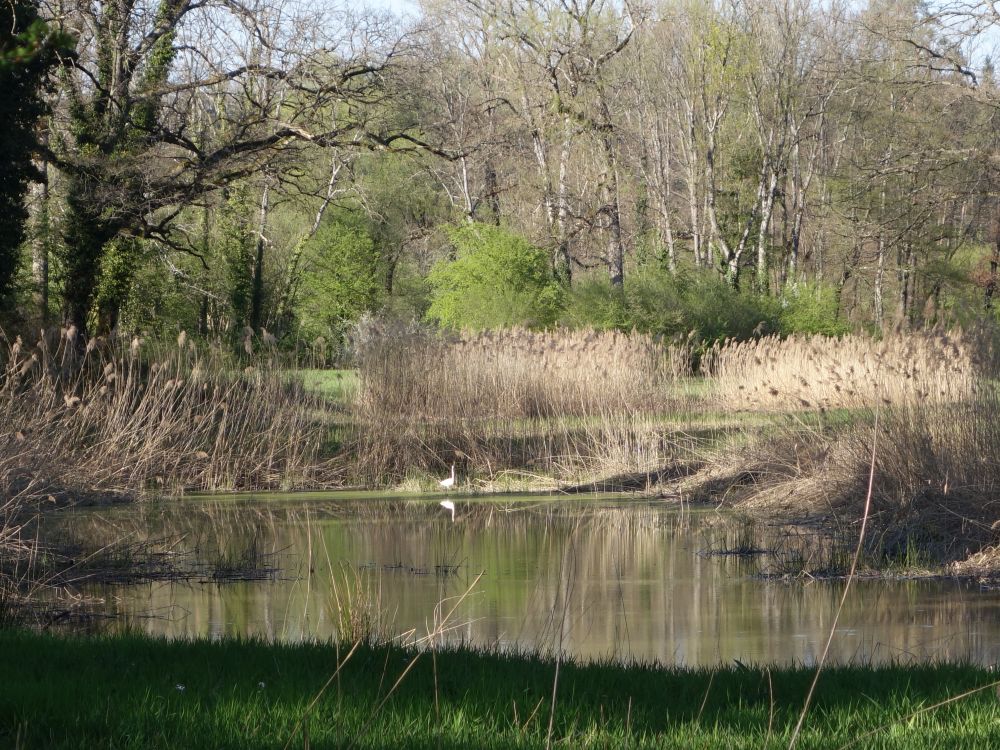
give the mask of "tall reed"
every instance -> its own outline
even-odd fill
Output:
[[[395,329],[374,326],[359,342],[357,356],[360,380],[355,416],[358,428],[357,451],[359,472],[370,482],[403,478],[411,469],[444,469],[454,458],[487,474],[511,467],[573,475],[612,453],[627,452],[630,466],[636,463],[633,455],[663,444],[663,437],[651,434],[661,427],[659,415],[676,404],[672,386],[677,378],[690,372],[691,352],[688,344],[664,345],[645,335],[587,331],[534,332],[523,330],[442,336],[419,328]]]
[[[727,408],[780,410],[845,408],[923,402],[953,402],[968,398],[974,390],[980,374],[995,369],[995,346],[985,332],[934,331],[925,333],[892,334],[878,340],[862,335],[835,337],[794,335],[784,339],[772,336],[739,342],[731,341],[714,346],[702,359],[702,369],[714,381],[716,402]]]
[[[895,557],[904,554],[910,546],[938,559],[962,559],[989,544],[1000,542],[1000,507],[997,503],[1000,483],[1000,395],[992,385],[984,383],[975,388],[975,394],[966,400],[947,404],[913,401],[885,410],[874,456],[873,505],[881,531],[876,543]],[[863,451],[871,451],[871,432],[856,424],[839,439],[833,469],[843,474],[846,486],[861,484]]]
[[[714,463],[719,479],[707,472],[693,483],[691,491],[701,494],[712,490],[713,482],[732,505],[772,518],[815,519],[843,531],[859,525],[871,475],[871,528],[866,547],[870,555],[905,561],[916,550],[927,563],[962,560],[991,545],[1000,545],[1000,460],[1000,395],[988,380],[972,382],[971,395],[964,399],[948,402],[911,400],[853,411],[852,419],[828,429],[804,427],[769,434],[718,455]],[[875,447],[873,424],[878,413],[878,438]],[[992,563],[1000,569],[1000,554]]]
[[[0,490],[9,493],[28,490],[37,495],[65,490],[132,493],[233,489],[255,489],[317,484],[329,480],[317,456],[326,431],[322,418],[323,402],[307,394],[265,355],[244,366],[216,349],[201,351],[181,332],[175,345],[154,348],[136,338],[131,341],[92,339],[81,346],[74,328],[43,332],[32,347],[20,339],[6,340],[0,372]]]
[[[900,560],[916,549],[930,561],[960,560],[990,545],[1000,545],[1000,507],[996,504],[1000,475],[1000,394],[996,387],[998,365],[995,335],[985,328],[965,331],[897,333],[878,340],[862,336],[765,338],[744,342],[727,342],[710,350],[701,362],[711,385],[707,398],[724,409],[781,412],[845,410],[836,416],[792,417],[758,433],[748,430],[744,439],[724,446],[687,488],[697,496],[717,495],[752,512],[797,519],[814,518],[851,530],[861,517],[870,474],[872,478],[870,552]],[[877,450],[873,450],[873,423],[877,412],[879,424]]]

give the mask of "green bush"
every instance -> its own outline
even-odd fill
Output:
[[[392,290],[385,300],[380,316],[385,319],[405,322],[420,320],[425,317],[430,303],[430,288],[427,279],[413,263],[401,262],[394,267]]]
[[[426,317],[448,327],[479,330],[519,325],[534,328],[542,328],[554,324],[563,308],[563,290],[554,277],[547,253],[506,229],[490,225],[472,224],[446,229],[448,239],[455,251],[455,260],[442,260],[434,266],[428,278],[431,290],[431,302]]]
[[[850,331],[850,325],[838,316],[838,303],[835,290],[831,286],[811,283],[798,283],[787,288],[779,300],[781,307],[781,334],[801,333],[833,335],[841,335]]]
[[[362,227],[352,226],[345,222],[335,221],[324,224],[309,242],[303,257],[308,258],[302,281],[302,291],[298,311],[304,337],[324,336],[336,342],[342,339],[348,327],[364,313],[378,309],[384,294],[383,276],[373,238]]]
[[[609,279],[590,277],[576,282],[569,294],[566,295],[566,303],[559,322],[569,328],[593,328],[599,330],[629,330],[635,325],[623,289],[611,285]]]
[[[655,265],[641,267],[626,278],[623,290],[613,287],[608,280],[593,279],[580,282],[572,291],[562,320],[566,325],[627,330],[635,329],[668,337],[685,336],[692,332],[703,342],[709,343],[729,337],[748,338],[755,334],[777,332],[780,327],[780,311],[777,301],[771,298],[734,290],[716,272],[698,269],[681,269],[675,275]]]

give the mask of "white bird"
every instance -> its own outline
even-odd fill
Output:
[[[440,501],[440,505],[447,510],[451,510],[451,518],[454,523],[455,519],[455,503],[449,500]]]
[[[451,466],[451,473],[450,477],[439,481],[439,484],[445,489],[449,489],[454,486],[455,480],[455,465],[454,462]]]

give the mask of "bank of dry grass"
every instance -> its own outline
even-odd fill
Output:
[[[92,339],[82,346],[73,328],[43,332],[35,343],[2,339],[0,382],[0,491],[6,496],[17,494],[31,496],[115,493],[134,495],[192,490],[257,489],[324,484],[330,480],[318,455],[326,430],[320,417],[325,404],[282,373],[266,356],[241,365],[216,350],[198,350],[182,332],[174,346],[149,348],[138,339],[124,341]]]
[[[326,402],[309,394],[263,356],[243,365],[217,351],[198,350],[182,333],[174,346],[147,347],[140,341],[77,340],[74,329],[43,331],[35,343],[0,338],[0,619],[24,609],[40,588],[59,586],[59,570],[80,564],[38,539],[35,521],[41,513],[68,503],[200,491],[330,485],[338,477],[330,462],[319,454],[328,429],[323,418]]]
[[[359,388],[355,406],[357,466],[362,479],[370,483],[399,481],[412,471],[445,471],[454,460],[465,473],[474,468],[484,477],[513,468],[575,478],[655,467],[676,458],[676,439],[662,423],[662,414],[676,407],[678,399],[672,386],[679,377],[690,374],[691,349],[684,343],[668,347],[645,335],[587,331],[534,332],[523,330],[442,336],[418,329],[398,330],[375,327],[358,346]]]
[[[900,560],[918,553],[926,563],[959,562],[1000,543],[1000,399],[994,389],[978,382],[970,398],[945,404],[912,402],[878,408],[877,423],[874,410],[857,411],[849,423],[828,429],[812,426],[758,436],[744,444],[721,451],[701,474],[689,481],[687,492],[694,497],[714,500],[773,518],[818,521],[851,535],[860,526],[874,454],[874,467],[868,552],[878,558]],[[980,570],[1000,571],[1000,556],[978,556]]]
[[[930,563],[962,561],[973,556],[981,570],[993,561],[1000,572],[1000,556],[981,553],[1000,544],[1000,399],[995,382],[998,373],[993,338],[984,331],[958,332],[933,331],[873,339],[867,337],[762,339],[717,347],[703,360],[712,384],[706,399],[724,410],[800,414],[779,427],[745,430],[705,457],[703,470],[683,485],[687,496],[721,502],[773,518],[819,521],[850,536],[861,523],[873,453],[875,458],[868,552],[876,558],[896,560],[917,556]]]
[[[686,344],[666,345],[647,336],[616,333],[511,331],[447,337],[421,330],[372,327],[358,342],[359,381],[349,413],[352,423],[344,456],[356,482],[378,486],[457,469],[460,487],[487,487],[502,477],[633,490],[668,482],[699,465],[703,471],[681,487],[685,498],[712,498],[767,514],[795,518],[821,518],[848,529],[859,520],[874,440],[876,460],[872,545],[893,555],[915,543],[940,559],[959,560],[1000,543],[1000,408],[992,343],[983,334],[935,333],[883,339],[766,339],[718,347],[703,360],[709,374],[698,388],[688,388],[692,352]],[[92,492],[138,494],[168,490],[256,489],[329,484],[336,477],[320,450],[327,431],[322,414],[332,406],[262,358],[248,367],[182,340],[153,352],[138,342],[93,342],[82,348],[71,330],[47,332],[31,347],[18,340],[7,342],[0,385],[0,492],[18,506]],[[713,413],[730,417],[723,428],[705,421]],[[17,513],[5,510],[7,540]]]
[[[513,419],[566,416],[586,416],[601,410],[656,412],[668,403],[669,386],[678,378],[690,374],[691,353],[687,345],[664,346],[648,335],[590,331],[537,332],[521,329],[445,336],[417,329],[395,330],[384,328],[371,332],[358,350],[358,363],[362,379],[359,406],[362,411],[400,412],[421,420],[453,420],[486,416]]]
[[[861,334],[836,337],[795,335],[785,338],[770,336],[739,342],[728,342],[712,348],[701,362],[715,384],[715,403],[726,409],[788,410],[854,408],[919,403],[953,403],[971,398],[983,375],[995,370],[994,340],[984,331],[930,331],[917,333],[892,334],[878,340]]]

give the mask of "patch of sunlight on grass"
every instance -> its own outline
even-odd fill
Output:
[[[358,375],[356,370],[350,369],[302,369],[295,372],[302,378],[305,389],[310,392],[318,393],[335,402],[347,404],[353,399],[358,387]]]

